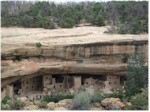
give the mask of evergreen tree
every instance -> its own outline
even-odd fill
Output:
[[[125,84],[126,95],[129,97],[130,97],[140,92],[141,92],[141,88],[143,88],[148,85],[148,74],[146,69],[144,65],[144,58],[143,54],[132,54],[129,57],[128,62],[128,66],[127,70],[128,68],[127,72],[128,71]]]
[[[14,26],[30,27],[34,27],[55,28],[52,23],[59,25],[61,26],[59,27],[71,28],[76,25],[80,23],[82,19],[93,24],[98,26],[111,25],[110,33],[120,33],[125,34],[127,33],[132,34],[136,34],[148,32],[148,2],[146,1],[139,2],[131,1],[121,1],[99,2],[83,2],[77,3],[73,2],[62,4],[56,4],[53,2],[48,2],[44,1],[40,2],[31,2],[23,1],[25,2],[15,1],[2,1],[1,6],[1,25],[5,27]],[[49,18],[51,20],[46,20],[46,22],[44,22],[45,18]]]

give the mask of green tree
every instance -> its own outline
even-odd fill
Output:
[[[21,24],[25,27],[33,27],[34,26],[34,22],[35,22],[33,17],[26,14],[21,18]]]
[[[64,28],[71,28],[75,25],[75,21],[71,18],[63,18],[60,22],[60,26]]]
[[[37,2],[33,3],[31,2],[9,1],[2,1],[1,6],[1,22],[2,26],[16,26],[31,27],[35,27],[54,28],[48,26],[52,26],[53,22],[62,27],[69,28],[73,27],[77,24],[79,24],[82,19],[86,20],[88,22],[92,23],[93,25],[102,26],[106,23],[111,26],[111,30],[109,30],[113,33],[120,33],[124,34],[127,33],[134,34],[138,34],[144,32],[148,32],[148,2],[146,1],[139,2],[131,1],[119,1],[101,2],[103,3],[97,2],[84,2],[78,3],[72,2],[64,4],[56,4],[53,2]],[[46,22],[44,22],[46,17],[47,18],[51,18],[54,20],[52,21],[46,20]]]
[[[42,28],[49,29],[54,29],[55,26],[54,25],[53,21],[52,21],[48,18],[46,17],[41,20],[41,24]]]
[[[104,21],[104,17],[101,15],[97,15],[94,20],[94,24],[100,26],[104,26],[105,25]]]
[[[132,105],[128,106],[128,109],[133,110],[148,110],[148,88],[144,88],[144,90],[143,88],[141,93],[137,94],[134,96],[132,96],[130,101]]]
[[[104,14],[104,9],[102,5],[99,3],[95,3],[92,9],[91,18],[91,22],[95,25],[102,26],[106,25],[104,23],[105,20],[103,14],[104,16],[103,12]]]
[[[143,88],[148,85],[147,81],[148,77],[148,73],[145,66],[144,65],[144,58],[143,54],[131,54],[129,57],[128,62],[128,66],[127,70],[128,72],[126,78],[125,87],[126,95],[130,98],[132,96],[133,96],[138,93],[141,92],[141,88]]]

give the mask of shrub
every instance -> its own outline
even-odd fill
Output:
[[[148,89],[146,88],[147,89],[143,89],[142,92],[143,93],[137,94],[134,96],[132,96],[130,101],[132,105],[128,107],[129,109],[134,110],[148,110]]]
[[[43,101],[50,102],[56,102],[54,103],[61,101],[59,100],[68,99],[73,99],[74,96],[72,95],[65,95],[67,96],[60,95],[62,96],[58,95],[60,96],[52,96],[54,97],[45,96],[43,99]]]
[[[94,20],[94,24],[100,26],[104,26],[105,25],[104,21],[104,17],[101,15],[97,15]]]
[[[9,99],[10,101],[10,97],[9,96],[5,96],[2,100],[1,102],[2,104],[6,104],[8,101]]]
[[[72,110],[88,110],[90,107],[90,101],[91,99],[89,93],[85,92],[81,92],[77,94],[76,94],[73,100],[73,103]]]
[[[41,23],[42,28],[49,29],[54,29],[54,25],[53,21],[50,20],[46,18],[47,19],[42,20]]]
[[[120,34],[124,34],[129,33],[126,31],[128,30],[121,27],[118,29],[118,33]]]
[[[60,21],[60,26],[63,28],[72,28],[75,24],[75,23],[74,19],[70,18],[66,18],[68,17],[64,18]]]
[[[19,110],[25,106],[25,103],[24,103],[19,100],[17,100],[16,98],[14,99],[9,100],[8,104],[10,108],[10,110]]]
[[[91,100],[92,104],[94,102],[99,102],[104,98],[102,92],[97,90],[95,90],[93,95],[91,95]]]
[[[25,27],[31,27],[35,26],[35,24],[34,17],[32,16],[28,16],[30,15],[26,14],[22,16],[21,19],[21,25]]]
[[[47,106],[48,102],[44,101],[41,101],[38,105],[39,108],[47,108]]]
[[[8,104],[5,104],[1,103],[1,109],[4,110],[10,110],[10,108]]]
[[[118,98],[123,101],[127,99],[126,98],[125,89],[123,88],[119,89],[115,89],[111,92],[113,92],[111,95],[111,97],[116,98]]]
[[[36,45],[36,47],[40,47],[39,48],[43,45],[39,42],[37,42]]]
[[[127,80],[125,82],[125,88],[126,94],[130,99],[130,97],[135,95],[136,94],[141,92],[141,88],[143,88],[148,85],[148,72],[144,65],[144,55],[142,54],[131,54],[130,56],[129,54],[128,63],[127,74],[126,78]]]

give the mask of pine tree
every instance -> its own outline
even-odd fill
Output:
[[[143,54],[133,54],[129,56],[128,60],[128,64],[127,71],[128,71],[125,84],[126,95],[129,97],[130,97],[140,92],[141,92],[141,88],[143,88],[148,85],[148,73],[144,65],[144,58]]]

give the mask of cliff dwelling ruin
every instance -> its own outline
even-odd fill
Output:
[[[2,54],[1,52],[2,59],[1,63],[2,67],[2,77],[1,94],[2,98],[6,96],[14,97],[15,95],[26,96],[31,92],[39,92],[42,94],[48,92],[48,89],[61,89],[65,90],[72,89],[79,89],[81,86],[97,88],[105,92],[109,92],[113,89],[119,88],[124,85],[125,78],[127,67],[127,58],[129,54],[138,53],[144,54],[146,64],[148,61],[148,35],[117,35],[99,34],[99,30],[94,27],[90,27],[86,30],[82,26],[82,30],[79,26],[75,31],[71,31],[74,29],[68,29],[67,31],[64,29],[60,29],[57,33],[56,29],[51,31],[42,29],[38,30],[39,29],[10,28],[2,28]],[[43,45],[41,47],[37,47],[35,43],[39,42]],[[18,31],[19,35],[15,35]],[[68,34],[69,31],[73,33]],[[90,33],[85,31],[92,31]],[[59,35],[61,31],[63,34]],[[52,34],[55,38],[51,37]],[[76,34],[76,37],[72,36]],[[64,41],[67,39],[69,41]],[[80,31],[82,31],[82,35]]]

